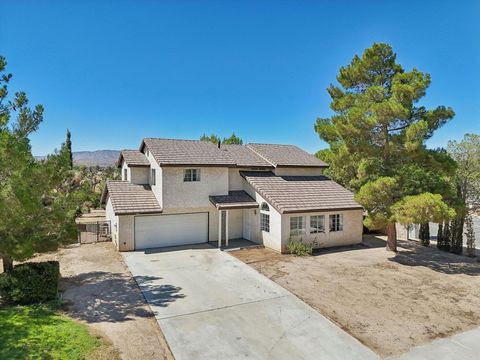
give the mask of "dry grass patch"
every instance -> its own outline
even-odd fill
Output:
[[[382,356],[396,355],[407,351],[415,346],[476,327],[480,325],[480,264],[474,259],[442,252],[434,248],[425,248],[413,242],[399,242],[399,251],[396,255],[385,250],[383,241],[371,238],[366,243],[369,247],[361,245],[337,249],[323,250],[311,257],[297,257],[290,255],[282,255],[266,249],[248,249],[230,253],[255,268],[299,297]]]

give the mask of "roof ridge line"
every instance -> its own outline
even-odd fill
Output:
[[[250,143],[248,144],[247,144],[244,146],[255,154],[263,159],[269,163],[274,167],[276,168],[277,166],[278,165],[274,163],[263,155],[258,152],[250,147]]]

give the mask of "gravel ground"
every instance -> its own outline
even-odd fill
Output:
[[[162,333],[154,317],[144,299],[138,287],[120,255],[111,243],[98,243],[96,244],[74,245],[49,254],[44,254],[36,257],[31,261],[58,260],[61,266],[63,299],[69,315],[84,322],[107,337],[120,352],[122,359],[173,359]]]
[[[480,263],[473,259],[440,251],[433,247],[425,248],[414,242],[400,241],[397,255],[386,251],[384,239],[369,237],[364,244],[356,246],[322,250],[310,257],[299,257],[284,255],[262,248],[241,250],[230,253],[281,285],[315,308],[383,357],[404,353],[416,346],[480,326]]]

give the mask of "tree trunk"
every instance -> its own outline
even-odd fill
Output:
[[[430,238],[429,223],[423,223],[421,224],[420,225],[420,230],[419,237],[423,246],[429,246],[430,242]]]
[[[9,256],[2,255],[1,257],[3,264],[3,270],[4,272],[8,272],[13,270],[13,259]]]
[[[386,248],[388,251],[392,251],[396,252],[397,250],[397,240],[396,225],[393,221],[393,223],[388,223],[387,226],[387,241]]]
[[[437,238],[437,248],[442,249],[443,249],[443,238],[444,234],[443,229],[443,223],[439,223],[438,225]]]

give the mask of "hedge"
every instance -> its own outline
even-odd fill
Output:
[[[15,266],[13,270],[6,273],[0,274],[0,296],[6,303],[23,304],[43,303],[53,300],[57,298],[60,277],[59,265],[58,261],[47,261],[49,262],[30,263],[26,263]]]

